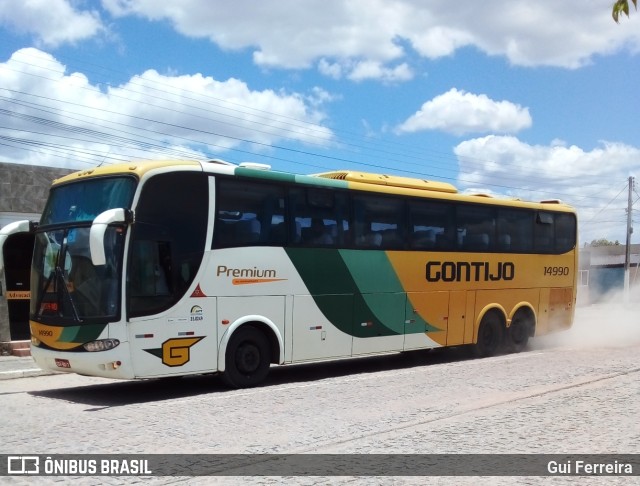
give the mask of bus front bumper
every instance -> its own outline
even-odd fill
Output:
[[[38,366],[44,370],[60,372],[76,373],[81,375],[94,376],[118,379],[131,379],[135,378],[131,362],[129,346],[128,342],[121,342],[117,347],[106,351],[92,352],[73,352],[44,349],[31,345],[31,355]]]

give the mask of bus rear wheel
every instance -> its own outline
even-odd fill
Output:
[[[533,318],[530,312],[520,309],[522,310],[517,311],[513,318],[507,334],[509,350],[513,352],[519,352],[526,348],[532,330],[534,325]]]
[[[225,359],[225,370],[222,376],[226,384],[233,388],[246,388],[255,386],[262,382],[268,374],[270,365],[270,349],[268,340],[262,332],[252,326],[245,326],[234,332],[228,344]]]
[[[504,333],[504,326],[502,320],[496,311],[489,311],[483,318],[480,324],[478,332],[477,342],[475,346],[475,352],[480,357],[489,357],[495,355],[503,345]]]

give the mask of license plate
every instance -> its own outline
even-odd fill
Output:
[[[65,359],[57,359],[56,357],[55,362],[56,366],[62,368],[71,368],[69,360]]]

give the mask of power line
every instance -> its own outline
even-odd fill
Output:
[[[253,156],[258,152],[261,157],[324,170],[332,168],[325,164],[332,162],[360,165],[388,171],[398,170],[422,177],[451,180],[473,185],[473,180],[463,173],[456,177],[442,176],[428,173],[427,167],[453,173],[459,173],[452,164],[444,166],[425,161],[424,154],[432,153],[429,159],[460,160],[452,155],[422,148],[418,149],[388,141],[375,144],[369,140],[363,145],[338,141],[351,149],[342,151],[352,155],[356,152],[360,157],[370,153],[382,153],[392,156],[385,159],[385,163],[379,164],[355,159],[351,157],[337,157],[306,150],[301,150],[277,144],[266,143],[243,137],[239,137],[211,130],[203,130],[179,124],[172,124],[146,117],[138,117],[113,111],[105,111],[115,116],[126,117],[148,124],[160,125],[164,130],[155,130],[131,124],[118,123],[111,120],[99,121],[104,125],[109,125],[108,129],[114,133],[126,133],[131,136],[134,129],[139,140],[129,138],[127,142],[139,149],[169,150],[167,141],[161,143],[156,137],[166,137],[167,139],[184,141],[189,145],[203,146],[229,150],[237,154],[248,154]],[[277,134],[270,130],[280,129],[275,123],[283,118],[291,121],[290,126],[308,127],[312,132],[314,127],[327,131],[326,127],[278,114],[223,100],[209,95],[197,94],[181,89],[178,94],[194,102],[239,114],[253,114],[257,112],[265,116],[264,123],[270,129],[259,131],[265,135],[278,136],[284,140],[300,142],[300,140]],[[507,183],[512,177],[501,175],[501,180],[506,183],[483,183],[484,186],[517,191],[545,194],[583,200],[589,199],[595,201],[601,200],[602,196],[588,195],[560,194],[537,187],[518,187]],[[25,100],[19,101],[5,96],[5,100],[31,109],[40,110],[56,117],[63,117],[84,123],[91,121],[87,115],[54,108]],[[209,140],[198,138],[198,135],[206,137],[217,137],[264,150],[277,150],[296,157],[301,156],[304,161],[276,156],[268,152],[261,152],[215,143]],[[158,108],[183,115],[195,116],[202,120],[219,122],[221,121],[189,113],[184,109],[193,108],[205,113],[220,115],[220,112],[197,105],[178,105],[182,110],[160,106]],[[90,108],[81,104],[5,88],[8,92],[70,106]],[[175,90],[174,86],[154,81],[160,88],[134,82],[132,78],[126,85],[134,85],[175,96],[176,92],[164,88]],[[94,130],[92,136],[100,138],[102,143],[118,144],[119,142],[111,132]],[[481,170],[488,161],[480,158],[462,157],[466,161]],[[82,129],[69,124],[62,124],[55,128],[74,132]],[[14,70],[16,72],[55,82],[61,81],[37,74]],[[109,96],[116,97],[132,102],[140,103],[140,99],[134,99],[111,92]],[[400,163],[414,167],[420,167],[422,170],[409,170],[397,168],[396,163]],[[153,99],[175,104],[175,100],[153,95]],[[23,64],[61,73],[61,71],[19,61]],[[47,125],[55,122],[41,117],[36,123]],[[139,95],[139,91],[126,88],[117,88],[121,91]],[[197,137],[183,137],[175,132],[193,133]],[[241,116],[223,114],[226,116],[252,123]],[[387,147],[402,147],[402,152],[385,149]],[[354,135],[352,131],[337,131],[337,134]],[[194,155],[191,151],[185,149],[184,156]],[[526,167],[521,164],[513,163],[513,168]],[[219,105],[218,103],[231,104],[234,108]],[[81,85],[82,89],[95,90]],[[536,178],[530,178],[530,182],[536,182]],[[238,127],[245,128],[244,125],[232,125]]]
[[[229,103],[225,100],[208,95],[198,94],[198,98],[191,97],[187,96],[187,99],[210,105],[214,104],[211,100],[235,106],[243,110],[235,109],[230,111],[237,111],[241,113],[250,113],[246,110],[256,111],[269,116],[269,121],[281,117],[293,120],[297,123],[303,123],[305,127],[314,126],[326,131],[326,127],[319,125],[301,121],[294,118],[268,112],[264,110],[259,110],[236,103]],[[412,162],[405,160],[392,159],[383,165],[379,164],[374,164],[341,157],[328,157],[329,160],[341,161],[378,168],[389,169],[389,163],[398,162],[423,168],[425,165],[424,154],[421,152],[415,152],[420,155],[413,156],[406,152],[401,154],[390,151],[381,151],[384,153],[397,157],[413,159],[420,162]],[[501,189],[508,188],[531,191],[550,194],[550,192],[528,188],[521,188],[512,186],[508,184],[484,184],[492,187],[496,187]],[[441,177],[426,173],[423,169],[418,171],[412,170],[405,170],[405,172],[430,177]],[[27,75],[39,77],[50,81],[57,82],[59,81],[44,76],[22,71],[16,70],[14,71]],[[430,163],[429,165],[435,169],[453,172],[457,172],[449,166],[440,166]],[[350,144],[347,145],[359,150],[364,149],[371,150],[373,144],[369,142],[366,146]],[[30,66],[34,66],[58,73],[61,71],[45,67],[24,62],[18,60],[19,63]],[[464,183],[472,183],[472,180],[456,177],[446,177],[445,175],[444,179],[453,180],[457,180]],[[322,155],[307,151],[297,151],[299,155],[322,157]],[[465,160],[470,160],[475,164],[479,162],[483,164],[487,162],[487,160],[476,158],[465,157]],[[151,87],[153,89],[159,92],[175,95],[175,91]],[[449,154],[438,153],[438,157],[448,158],[452,160],[460,160]],[[154,83],[166,88],[174,89],[174,86],[154,81]],[[117,97],[131,101],[140,102],[133,99],[117,95],[112,92],[110,96]],[[157,96],[153,96],[153,98],[174,103],[176,100],[170,100]],[[241,137],[229,137],[239,142],[249,142]],[[278,149],[283,149],[283,147],[271,144],[263,144],[266,146]],[[139,92],[123,88],[117,88],[123,91],[128,91],[132,93],[139,94]],[[180,90],[180,94],[183,98],[185,92],[190,93],[185,90]],[[197,109],[204,109],[200,106],[197,106],[189,105]],[[138,85],[149,88],[148,83]],[[513,163],[517,167],[526,167],[523,165]],[[127,84],[139,84],[130,80]],[[276,135],[272,132],[267,132],[261,131],[270,135]],[[503,179],[508,180],[509,176],[502,175]],[[174,110],[179,113],[185,114],[185,112],[178,110]],[[224,134],[216,133],[217,136],[225,136]],[[260,144],[260,142],[248,141],[251,143],[256,143]],[[166,107],[158,107],[162,109],[170,109]],[[90,89],[86,87],[81,86],[82,89]],[[289,161],[292,163],[299,163],[295,161]],[[36,96],[32,94],[24,93],[32,96]],[[375,151],[381,152],[380,148]],[[405,145],[401,146],[406,149]],[[241,119],[239,116],[235,118]],[[204,102],[201,101],[204,97]],[[397,170],[397,167],[392,168]],[[187,128],[182,126],[181,128]]]

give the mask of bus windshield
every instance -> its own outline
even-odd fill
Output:
[[[89,254],[89,226],[77,228],[70,228],[37,233],[35,243],[31,277],[32,285],[31,318],[40,322],[48,322],[63,325],[76,325],[86,322],[96,323],[116,320],[119,315],[119,297],[122,257],[125,228],[114,226],[108,228],[104,240],[106,264],[97,266],[92,263]]]
[[[108,177],[57,186],[52,189],[40,222],[40,226],[81,222],[90,222],[101,213],[107,210],[117,208],[130,208],[137,181],[131,176]]]
[[[136,178],[129,176],[95,178],[52,187],[36,236],[31,277],[32,286],[31,319],[61,325],[77,325],[81,323],[109,322],[118,319],[120,311],[119,292],[121,288],[122,260],[126,228],[113,225],[106,230],[104,241],[106,264],[96,266],[91,261],[89,239],[92,221],[104,211],[116,208],[130,208],[136,186]]]

